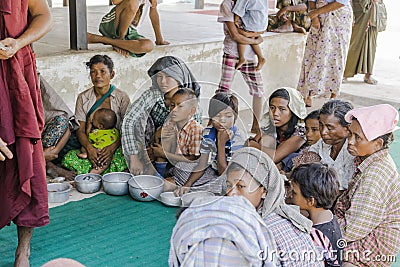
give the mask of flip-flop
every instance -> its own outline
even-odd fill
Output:
[[[371,85],[375,85],[379,82],[378,81],[371,77],[367,78],[364,78],[364,83],[366,83]]]

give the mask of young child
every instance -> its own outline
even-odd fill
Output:
[[[302,164],[315,162],[319,162],[321,159],[317,153],[308,151],[308,148],[312,145],[318,142],[321,138],[319,127],[319,110],[315,110],[310,112],[305,119],[306,137],[306,143],[307,147],[304,148],[300,155],[294,158],[293,159],[293,166],[296,167]]]
[[[339,181],[335,170],[321,163],[310,163],[301,165],[294,169],[291,176],[292,192],[292,203],[300,207],[300,209],[308,212],[310,218],[313,223],[313,227],[320,231],[313,232],[319,237],[313,236],[315,243],[320,244],[323,238],[320,232],[329,239],[330,243],[322,244],[324,249],[329,249],[331,255],[325,258],[325,263],[329,266],[340,266],[341,260],[337,241],[342,238],[341,231],[337,219],[330,210],[339,195]],[[334,262],[337,258],[338,262]]]
[[[119,130],[115,128],[117,121],[117,116],[113,110],[105,108],[99,108],[93,115],[92,121],[86,123],[86,131],[90,143],[97,149],[103,149],[118,141],[120,136]],[[111,171],[122,171],[128,168],[123,156],[121,148],[118,148],[111,160],[107,161],[107,164],[97,169],[92,167],[92,165],[87,157],[87,150],[82,146],[80,150],[70,150],[62,160],[62,165],[68,169],[76,171],[77,174],[89,173],[94,173],[101,174],[109,168],[112,163],[113,167]]]
[[[307,15],[307,9],[308,9],[306,0],[278,0],[276,7],[279,11],[275,14],[269,15],[268,24],[268,31],[280,33],[291,32],[296,32],[306,34],[309,29],[311,25],[311,19]]]
[[[240,34],[250,38],[258,37],[267,30],[268,22],[268,1],[250,0],[234,0],[235,2],[234,8],[231,10],[234,14],[234,22]],[[258,63],[255,70],[260,70],[265,63],[265,59],[262,54],[262,52],[258,44],[252,44],[251,46],[258,58]],[[245,51],[246,45],[238,43],[237,46],[238,46],[239,60],[236,66],[236,69],[240,69],[246,61],[245,56]]]
[[[196,113],[196,109],[198,102],[197,98],[193,90],[186,88],[180,88],[173,96],[171,100],[170,107],[171,112],[167,124],[168,129],[166,131],[164,126],[161,132],[161,142],[156,141],[152,146],[154,156],[158,158],[156,162],[161,162],[166,160],[174,165],[180,162],[191,162],[200,156],[200,146],[203,128],[198,122],[193,119],[193,115]],[[162,171],[158,172],[163,175]],[[172,131],[170,130],[172,125]]]
[[[244,141],[237,126],[234,125],[237,118],[238,110],[238,101],[235,96],[227,93],[218,93],[210,99],[209,109],[208,113],[211,120],[211,127],[204,128],[201,144],[199,161],[193,166],[182,168],[174,167],[175,195],[181,195],[189,191],[191,187],[202,187],[207,190],[217,193],[221,193],[223,189],[223,183],[215,179],[224,172],[233,153],[238,149],[244,146]]]

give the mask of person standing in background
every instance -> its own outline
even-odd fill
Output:
[[[375,85],[377,84],[377,80],[372,77],[374,63],[377,43],[378,30],[375,23],[370,20],[373,18],[374,7],[374,3],[381,0],[361,0],[357,1],[352,1],[354,20],[354,24],[353,26],[346,66],[344,73],[344,82],[346,82],[347,78],[355,76],[357,74],[364,74],[364,82],[368,84]]]
[[[0,138],[0,229],[7,225],[12,221],[17,225],[18,239],[18,246],[16,250],[14,266],[29,266],[30,244],[34,228],[49,224],[45,162],[41,139],[41,134],[44,124],[44,116],[40,89],[36,69],[35,56],[31,48],[30,44],[44,36],[51,28],[51,14],[46,0],[0,0]]]

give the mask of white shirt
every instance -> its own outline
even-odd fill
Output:
[[[348,184],[352,177],[354,172],[354,156],[350,155],[347,149],[348,144],[347,139],[337,157],[336,160],[333,160],[330,155],[332,145],[325,144],[321,138],[317,143],[311,146],[308,151],[317,153],[321,158],[321,163],[327,164],[330,167],[334,168],[338,174],[340,186],[340,190],[345,190],[348,188]]]

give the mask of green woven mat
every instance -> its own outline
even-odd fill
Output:
[[[87,266],[167,266],[169,250],[169,241],[175,221],[176,208],[166,207],[157,201],[149,202],[138,202],[133,200],[128,196],[112,196],[101,194],[91,198],[76,202],[71,202],[59,207],[50,209],[51,222],[48,226],[35,229],[31,245],[31,267],[39,266],[52,259],[62,257],[74,259]],[[16,226],[4,227],[0,232],[0,267],[13,266],[14,252],[17,245]]]

